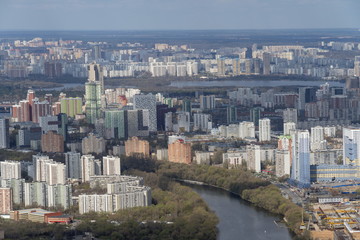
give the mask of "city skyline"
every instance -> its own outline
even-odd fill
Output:
[[[37,0],[1,0],[0,5],[0,30],[171,30],[204,30],[217,29],[221,30],[240,29],[280,29],[335,28],[359,28],[360,17],[355,10],[360,8],[360,2],[355,0],[348,0],[344,1],[334,0],[327,1],[323,0],[312,1],[308,0],[297,1],[293,0],[252,1],[248,0],[235,1],[231,0],[166,1],[160,0],[145,1],[141,0],[129,1],[125,0],[121,1],[108,0],[99,2],[94,0],[85,1],[81,0],[72,1],[68,0],[63,1],[55,0],[51,1]],[[341,18],[335,16],[342,16]]]

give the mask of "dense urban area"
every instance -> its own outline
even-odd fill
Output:
[[[22,37],[11,34],[0,39],[0,239],[200,239],[216,239],[219,231],[217,227],[219,220],[215,213],[200,196],[192,190],[192,185],[209,186],[227,191],[256,206],[280,217],[274,224],[288,229],[295,239],[360,239],[360,33],[355,31],[350,36],[339,33],[308,33],[296,40],[288,34],[281,43],[268,36],[249,35],[245,42],[235,38],[228,42],[219,40],[222,36],[199,43],[202,39],[197,35],[189,40],[175,36],[141,38],[137,41],[123,41],[121,36],[113,37],[72,33],[65,38],[27,35]]]

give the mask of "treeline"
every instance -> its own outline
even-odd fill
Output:
[[[276,186],[271,184],[270,182],[254,176],[253,173],[245,169],[226,169],[218,167],[203,165],[189,165],[166,162],[158,162],[156,173],[163,178],[188,180],[199,181],[207,184],[225,189],[239,195],[242,198],[252,203],[256,206],[263,208],[272,213],[284,216],[290,229],[294,232],[300,235],[299,228],[302,222],[302,208],[298,206],[291,201],[283,197],[280,190]],[[143,165],[142,167],[152,165],[148,163]],[[132,162],[132,166],[136,165],[135,162]]]
[[[254,204],[254,205],[265,209],[272,213],[279,214],[285,217],[288,225],[293,232],[299,233],[302,218],[302,214],[303,209],[289,200],[285,198],[281,195],[281,191],[274,185],[268,185],[270,186],[255,188],[257,189],[248,189],[243,191],[241,195],[242,198]]]
[[[169,181],[166,177],[153,173],[148,173],[133,170],[126,173],[144,177],[145,184],[152,187],[153,204],[148,207],[141,207],[121,210],[113,214],[101,213],[91,213],[81,216],[82,223],[78,226],[76,230],[81,233],[90,232],[99,238],[104,239],[169,239],[181,240],[190,239],[207,240],[216,239],[218,219],[214,213],[210,211],[205,202],[191,188],[183,186],[178,183]]]

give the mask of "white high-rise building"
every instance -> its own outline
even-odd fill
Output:
[[[0,148],[8,148],[10,147],[9,134],[9,119],[5,119],[4,118],[0,119]]]
[[[121,165],[120,159],[119,157],[111,156],[105,156],[107,157],[103,157],[103,175],[121,175]]]
[[[54,163],[47,163],[46,166],[46,170],[47,172],[46,177],[46,181],[49,185],[64,184],[65,184],[67,179],[66,172],[66,167],[64,164],[56,162],[52,162]]]
[[[355,128],[349,127],[347,128],[343,128],[343,164],[346,165],[348,164],[359,165],[360,155],[360,128]]]
[[[299,131],[293,132],[292,139],[292,162],[291,179],[297,183],[301,187],[310,187],[310,135],[308,131],[303,131],[297,130]]]
[[[296,130],[296,123],[292,122],[285,122],[284,125],[284,135],[291,135],[291,131],[294,130]]]
[[[239,138],[243,139],[250,138],[255,138],[255,127],[253,122],[248,122],[244,121],[239,123]]]
[[[359,77],[360,77],[360,56],[355,56],[354,67],[354,76]]]
[[[255,145],[251,144],[246,146],[246,150],[247,156],[246,160],[247,166],[248,169],[254,171],[258,173],[261,172],[261,150],[259,145]]]
[[[260,119],[259,122],[259,140],[260,142],[269,141],[271,140],[271,130],[270,119],[266,118],[264,119]]]
[[[47,178],[47,174],[46,165],[53,162],[54,161],[47,156],[38,155],[34,155],[33,158],[34,172],[35,170],[34,177],[34,181],[39,182],[45,182]]]
[[[0,162],[1,178],[2,179],[20,179],[21,177],[21,167],[20,162],[16,161],[11,161],[7,160],[3,162]]]
[[[207,132],[208,131],[212,129],[212,126],[211,115],[209,114],[195,113],[194,116],[194,129],[192,130],[196,131],[198,130]]]
[[[324,128],[320,126],[316,126],[311,128],[311,146],[310,144],[311,151],[319,150],[323,150],[326,149],[326,141],[324,138]]]
[[[67,177],[69,178],[76,179],[80,179],[81,177],[81,163],[80,159],[81,157],[80,153],[72,152],[69,152],[65,153],[65,161],[67,172]]]
[[[91,155],[84,155],[82,156],[81,157],[81,176],[82,182],[87,182],[90,180],[90,176],[96,175],[95,172],[95,157]]]

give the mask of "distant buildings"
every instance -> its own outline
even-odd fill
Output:
[[[103,175],[121,175],[121,166],[120,159],[119,157],[111,156],[105,156],[107,157],[103,157]]]
[[[1,179],[20,179],[21,177],[21,166],[19,161],[12,161],[6,160],[0,163]]]
[[[271,140],[271,130],[270,119],[266,119],[268,118],[264,119],[260,119],[259,122],[259,140],[260,142],[269,141]]]
[[[301,187],[310,187],[310,136],[308,130],[304,131],[298,131],[292,134],[292,162],[291,179],[297,183]]]
[[[9,119],[2,118],[1,120],[0,118],[0,148],[8,148],[10,147],[9,130]]]
[[[149,126],[148,124],[150,133],[151,132],[153,132],[157,131],[157,123],[156,104],[156,99],[155,95],[150,94],[146,95],[140,94],[139,95],[135,95],[133,99],[134,103],[134,108],[135,110],[142,109],[147,109],[149,112],[149,116],[148,114],[149,120],[148,119]]]

